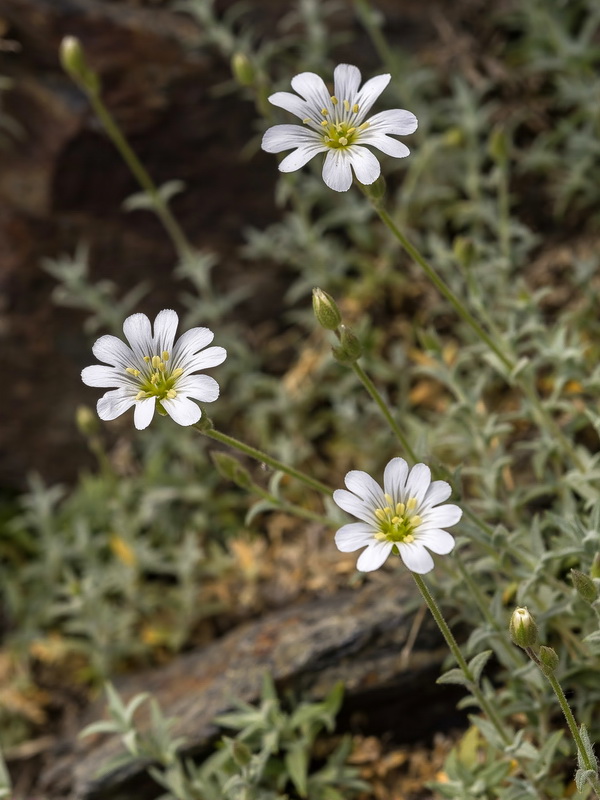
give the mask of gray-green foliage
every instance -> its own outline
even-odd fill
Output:
[[[599,580],[592,567],[600,551],[599,382],[598,253],[587,237],[598,204],[599,10],[593,0],[531,0],[495,17],[498,34],[489,58],[449,75],[385,45],[382,23],[363,0],[355,4],[384,65],[393,76],[384,101],[416,112],[420,124],[408,160],[384,162],[390,210],[452,288],[511,355],[518,368],[508,375],[430,288],[357,190],[336,196],[323,185],[317,158],[301,172],[280,177],[276,190],[280,219],[262,230],[247,229],[242,254],[251,267],[283,272],[289,290],[272,316],[275,336],[250,345],[241,322],[229,323],[244,298],[242,289],[225,297],[214,294],[210,275],[219,263],[208,253],[179,264],[176,276],[186,280],[183,326],[209,323],[230,355],[218,374],[223,392],[214,413],[222,427],[336,485],[349,467],[376,473],[399,449],[351,371],[330,359],[328,336],[315,331],[308,295],[315,283],[336,298],[362,344],[364,366],[390,404],[419,457],[451,482],[465,510],[456,555],[439,561],[435,579],[452,623],[471,631],[465,653],[479,669],[493,652],[481,675],[481,690],[494,699],[514,741],[508,749],[467,699],[477,736],[453,753],[445,767],[449,781],[435,786],[443,797],[532,797],[529,783],[513,773],[515,756],[530,766],[543,796],[563,797],[575,764],[551,691],[536,668],[508,639],[507,627],[513,605],[527,605],[536,616],[541,640],[560,654],[556,674],[570,695],[576,717],[598,741],[600,705],[598,603],[584,603],[570,581],[571,568]],[[197,439],[162,419],[135,440],[135,474],[114,476],[107,455],[102,469],[68,491],[35,483],[3,540],[2,585],[19,644],[56,629],[86,653],[96,678],[144,650],[139,630],[159,612],[168,618],[169,647],[180,647],[199,618],[213,610],[194,603],[204,576],[218,574],[226,557],[226,540],[247,511],[240,493],[221,484]],[[258,128],[289,118],[264,102],[271,89],[288,89],[290,76],[310,68],[328,77],[335,62],[331,49],[357,35],[340,24],[335,5],[302,0],[282,21],[278,41],[270,43],[248,24],[240,5],[221,18],[209,0],[189,0],[180,6],[204,25],[204,47],[214,48],[228,60],[241,51],[254,67],[255,82],[242,90],[265,118],[248,135],[247,156],[258,148]],[[272,696],[257,710],[240,711],[236,719],[245,749],[230,742],[199,768],[167,751],[155,776],[174,797],[183,797],[195,779],[215,793],[252,791],[274,756],[297,790],[303,788],[309,737],[296,750],[277,726],[294,725]],[[60,283],[55,300],[89,311],[91,328],[115,331],[148,287],[138,288],[118,302],[119,290],[105,282],[90,283],[82,250],[73,260],[58,259],[47,266]],[[538,410],[515,380],[517,371],[573,446],[576,459],[540,423]],[[135,564],[123,563],[110,548],[115,534],[133,551]],[[286,485],[286,496],[318,509],[318,502]],[[245,714],[261,714],[263,728],[248,735]],[[233,81],[219,91],[237,91]]]
[[[315,764],[313,750],[317,737],[325,731],[332,732],[342,699],[343,688],[338,684],[322,702],[297,702],[288,707],[278,696],[271,679],[265,675],[259,705],[253,705],[239,701],[234,704],[234,710],[216,717],[215,722],[222,728],[232,732],[232,736],[223,736],[211,754],[199,763],[181,754],[186,748],[186,740],[172,735],[177,720],[165,718],[155,700],[150,700],[150,726],[142,731],[136,726],[134,716],[137,708],[148,700],[148,694],[138,694],[125,706],[111,684],[107,686],[109,720],[94,723],[82,731],[82,736],[98,733],[114,733],[119,735],[124,747],[123,753],[104,766],[104,772],[132,762],[146,770],[165,791],[159,800],[287,800],[292,789],[298,797],[314,800],[348,800],[368,788],[357,776],[357,770],[345,763],[350,751],[350,740],[346,738],[319,764]]]

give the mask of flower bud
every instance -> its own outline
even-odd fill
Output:
[[[313,310],[317,320],[322,327],[327,330],[335,330],[340,326],[342,319],[341,314],[337,305],[331,296],[319,288],[314,288],[312,296]]]
[[[240,463],[237,459],[225,453],[217,451],[212,451],[210,455],[220,475],[228,480],[230,480],[238,486],[247,489],[252,486],[252,480],[249,473]]]
[[[509,628],[510,637],[515,644],[522,648],[529,648],[535,645],[538,639],[538,633],[537,626],[534,619],[526,607],[518,607],[513,613],[510,621]]]
[[[540,663],[540,666],[545,675],[549,675],[553,674],[559,662],[558,656],[552,648],[545,646],[540,646],[539,651],[537,655]]]
[[[490,137],[488,148],[491,157],[497,162],[501,163],[507,160],[509,152],[509,142],[506,132],[497,126],[493,131]]]
[[[594,603],[598,596],[598,590],[592,578],[580,571],[575,569],[571,569],[571,577],[574,587],[581,598],[590,604]]]
[[[596,579],[600,578],[600,552],[595,554],[590,572],[591,579]]]
[[[230,747],[232,756],[238,767],[243,768],[249,765],[252,758],[252,753],[248,746],[243,742],[235,738],[231,743]]]
[[[342,363],[346,363],[350,364],[355,362],[362,356],[362,347],[359,340],[351,330],[343,324],[339,326],[340,346],[332,348],[333,352],[335,358]]]
[[[474,261],[476,254],[475,246],[471,238],[464,236],[456,236],[453,242],[453,252],[455,257],[459,263],[468,268]]]
[[[234,77],[241,86],[248,87],[252,86],[255,82],[256,76],[256,72],[254,66],[246,54],[238,51],[231,57],[231,70]]]
[[[80,405],[76,410],[75,419],[77,427],[81,434],[87,437],[92,436],[98,432],[100,427],[98,418],[88,406]]]
[[[100,91],[100,81],[98,75],[90,69],[86,61],[84,51],[80,41],[76,37],[70,36],[65,36],[61,42],[59,53],[60,60],[64,70],[83,90],[94,95]]]

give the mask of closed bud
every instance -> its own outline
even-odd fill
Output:
[[[249,748],[245,743],[236,739],[231,743],[231,752],[234,760],[238,767],[244,768],[250,763],[252,756],[251,750]]]
[[[88,406],[80,405],[76,411],[75,419],[77,427],[82,434],[87,437],[91,436],[97,433],[100,427],[99,423],[99,419]]]
[[[497,162],[503,162],[507,160],[509,152],[509,142],[506,132],[498,127],[493,130],[488,145],[489,152],[492,158]]]
[[[476,254],[475,246],[471,238],[463,236],[456,236],[453,242],[453,253],[458,262],[465,267],[469,267],[474,261]]]
[[[237,51],[231,58],[231,68],[233,76],[241,86],[250,87],[255,83],[256,75],[256,71],[254,66],[246,54]]]
[[[349,328],[342,324],[339,326],[340,348],[333,348],[334,354],[336,358],[344,363],[354,363],[362,356],[362,346],[358,338]],[[342,357],[339,357],[336,351],[341,351]]]
[[[214,464],[221,476],[231,481],[241,488],[247,489],[252,486],[252,480],[248,471],[241,465],[237,459],[223,452],[213,451],[210,454]]]
[[[571,577],[574,587],[581,598],[590,604],[594,603],[598,596],[598,590],[592,578],[580,571],[575,569],[571,569]]]
[[[590,572],[590,576],[594,579],[600,579],[600,552],[595,554]]]
[[[552,675],[558,665],[559,661],[558,655],[556,653],[552,648],[544,646],[540,646],[539,651],[537,655],[540,663],[540,666],[545,675]]]
[[[522,648],[529,648],[534,646],[538,640],[538,633],[537,626],[534,619],[526,607],[518,607],[513,613],[510,621],[509,628],[510,637],[515,644]]]
[[[98,75],[90,69],[86,61],[84,51],[80,41],[76,37],[70,36],[65,36],[61,42],[60,46],[59,55],[61,64],[66,73],[86,92],[94,94],[98,93],[100,89],[100,81]]]
[[[459,147],[463,145],[465,141],[465,134],[459,127],[448,128],[443,137],[443,143],[448,147]]]
[[[317,320],[322,327],[327,330],[337,330],[341,323],[342,317],[337,305],[331,296],[319,288],[314,288],[312,295],[313,310]]]

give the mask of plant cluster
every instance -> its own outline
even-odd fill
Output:
[[[161,645],[176,650],[187,642],[199,620],[215,611],[202,585],[227,565],[229,537],[244,516],[246,492],[259,497],[245,524],[272,510],[319,523],[344,552],[364,548],[358,569],[408,567],[452,654],[440,682],[462,684],[472,726],[448,758],[444,777],[431,788],[448,798],[600,797],[600,781],[592,743],[599,738],[600,418],[597,397],[600,384],[599,261],[592,223],[598,204],[598,79],[600,13],[592,0],[563,3],[535,0],[496,15],[487,58],[447,50],[464,68],[447,74],[435,60],[414,63],[385,40],[381,16],[364,0],[352,5],[386,73],[359,90],[360,74],[351,64],[334,67],[333,52],[352,52],[352,31],[345,29],[334,5],[302,0],[280,21],[280,40],[266,44],[238,6],[221,18],[210,0],[188,0],[177,7],[201,21],[207,46],[231,61],[233,82],[223,88],[254,102],[259,122],[247,150],[295,151],[284,159],[276,193],[281,219],[263,230],[247,229],[242,255],[265,268],[285,270],[289,287],[276,321],[280,341],[247,339],[241,324],[222,321],[244,301],[243,292],[220,298],[210,277],[219,262],[193,247],[169,207],[177,183],[156,187],[103,103],[101,85],[75,38],[63,42],[62,63],[83,91],[143,190],[127,204],[157,213],[178,254],[175,276],[187,280],[182,330],[210,325],[228,359],[214,371],[223,392],[210,414],[158,420],[129,442],[125,467],[122,452],[108,449],[92,412],[80,411],[80,425],[98,459],[98,469],[67,492],[35,481],[3,538],[2,589],[15,630],[10,642],[28,653],[39,639],[82,654],[81,675],[98,680]],[[130,758],[151,758],[150,772],[171,799],[306,796],[332,800],[364,789],[345,765],[346,743],[316,772],[308,768],[316,735],[332,723],[340,696],[286,713],[267,683],[259,709],[245,706],[220,720],[239,733],[199,767],[183,758],[155,704],[151,739],[137,732],[132,717],[143,696],[126,708],[110,689],[111,721],[93,729],[120,733]],[[128,392],[129,403],[170,413],[181,376],[170,373],[160,325],[141,337],[129,335],[135,314],[125,321],[125,333],[138,361],[126,364],[96,345],[96,355],[111,367],[95,367],[94,379],[119,366],[130,376],[100,385]],[[115,333],[150,287],[143,285],[118,302],[118,288],[90,281],[83,247],[75,255],[46,263],[59,282],[56,301],[90,311],[90,330]],[[388,108],[411,110],[366,116],[364,89],[373,103],[385,86]],[[198,435],[241,453],[244,461],[219,449],[212,465],[198,444]],[[396,135],[409,136],[411,156],[375,165],[369,144],[392,156],[408,155]],[[270,356],[283,346],[295,354],[292,367],[272,368]],[[249,465],[253,459],[270,469],[269,485]],[[460,647],[451,631],[457,628],[471,633]],[[331,498],[360,522],[343,520]],[[383,488],[373,479],[385,469]]]

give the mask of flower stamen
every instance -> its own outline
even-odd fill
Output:
[[[421,517],[414,513],[420,503],[416,497],[409,498],[406,503],[399,502],[395,503],[390,495],[386,493],[384,497],[388,505],[374,509],[375,516],[378,521],[378,530],[375,534],[375,538],[380,541],[389,541],[395,543],[410,543],[415,541],[415,532],[423,521]]]

